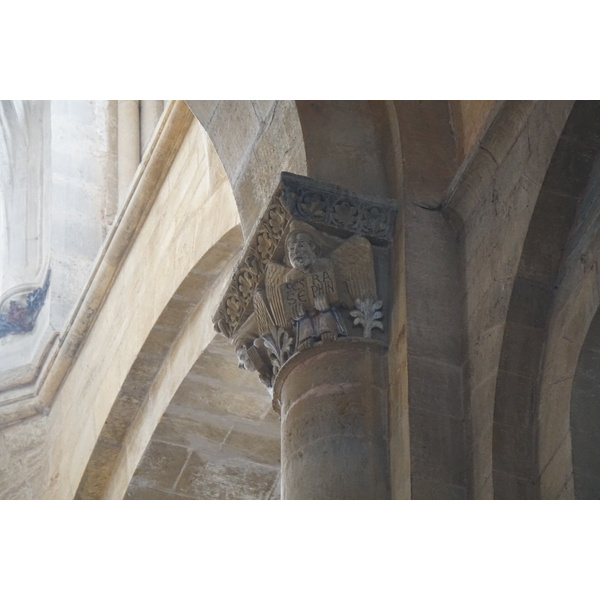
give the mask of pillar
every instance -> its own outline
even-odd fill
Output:
[[[394,201],[357,194],[344,188],[283,172],[279,186],[247,243],[245,251],[214,319],[216,329],[234,341],[240,366],[255,371],[272,394],[274,409],[281,414],[281,467],[282,499],[384,499],[390,497],[388,433],[387,334],[385,325],[389,275],[389,251],[396,211]]]
[[[142,100],[140,103],[140,125],[141,147],[141,154],[143,154],[147,148],[150,140],[162,113],[163,112],[164,104],[162,100]]]
[[[281,404],[281,465],[282,499],[389,499],[389,479],[387,433],[387,392],[385,372],[385,348],[380,344],[363,342],[353,343],[338,342],[298,354],[289,361],[278,375],[274,391]]]
[[[139,101],[125,100],[120,100],[118,103],[118,188],[119,206],[123,205],[131,186],[134,175],[140,163],[140,118]]]

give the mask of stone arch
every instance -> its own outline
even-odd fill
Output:
[[[229,280],[243,241],[240,226],[235,226],[227,231],[214,245],[207,250],[178,287],[152,328],[131,367],[106,419],[76,495],[80,499],[121,499],[156,426],[182,381],[196,360],[209,345],[216,334],[212,325],[212,317]]]
[[[279,175],[283,170],[306,176],[306,157],[303,137],[296,105],[291,101],[211,101],[187,100],[187,104],[209,136],[230,182],[238,209],[244,237],[247,238],[264,207],[272,196],[279,182]]]
[[[588,235],[577,235],[579,242],[572,243],[560,279],[549,324],[539,386],[538,431],[538,465],[540,497],[546,499],[575,498],[574,468],[582,475],[582,445],[585,435],[580,422],[586,418],[590,420],[594,418],[591,403],[585,400],[589,390],[590,379],[585,377],[585,371],[592,360],[596,326],[595,317],[600,306],[600,279],[597,265],[600,258],[600,230],[593,231],[597,226],[597,216],[587,214]],[[582,215],[587,203],[584,198],[577,217]],[[600,208],[595,197],[593,212],[597,213]],[[593,192],[597,184],[597,178],[595,186],[593,180],[587,191]],[[572,454],[574,434],[578,439],[575,443],[576,455]]]
[[[458,311],[446,312],[449,322],[462,321],[459,331],[464,345],[464,359],[457,373],[463,398],[468,453],[464,461],[468,483],[468,497],[491,499],[493,495],[493,454],[492,447],[495,398],[502,341],[513,283],[533,209],[558,140],[572,107],[572,102],[515,102],[503,102],[492,115],[492,122],[472,149],[450,186],[441,212],[453,217],[459,241],[460,269],[464,296]]]
[[[600,356],[600,311],[596,311],[590,325],[579,355],[575,372],[571,394],[570,419],[570,430],[572,446],[573,484],[567,478],[566,490],[569,496],[573,495],[574,499],[600,499],[600,444],[598,440],[598,426],[600,422],[599,402],[600,378],[599,360]]]
[[[207,334],[191,341],[187,335],[176,336],[166,355],[171,363],[163,379],[180,376],[172,362],[194,343],[209,343],[203,338],[212,334],[211,294],[217,296],[221,279],[226,280],[229,267],[241,245],[238,214],[229,180],[209,138],[183,102],[174,102],[168,109],[149,159],[139,171],[121,221],[103,256],[102,269],[96,273],[90,290],[79,312],[90,327],[83,339],[76,338],[77,330],[85,325],[76,322],[61,349],[58,365],[64,364],[63,376],[59,379],[60,367],[44,390],[51,403],[48,407],[48,429],[57,433],[48,442],[50,480],[46,493],[48,498],[68,498],[74,496],[98,439],[123,385],[159,317],[191,281],[188,277],[210,277],[206,261],[215,269],[205,298],[185,317],[200,319],[195,325]],[[143,436],[136,438],[129,451],[124,454],[125,467],[119,473],[130,473],[143,449]],[[151,432],[156,414],[147,408],[147,414],[140,413],[139,430]],[[194,269],[202,265],[202,273]]]
[[[566,480],[548,470],[545,485],[540,482],[539,471],[546,468],[568,431],[568,409],[559,411],[566,420],[558,426],[557,414],[548,415],[550,396],[553,396],[551,413],[555,413],[557,398],[555,384],[572,380],[572,375],[566,375],[574,366],[570,357],[575,355],[575,347],[582,344],[581,332],[567,334],[565,328],[560,331],[570,340],[566,349],[563,339],[557,339],[556,321],[560,298],[570,294],[569,289],[575,249],[572,245],[580,235],[577,224],[582,205],[586,205],[595,163],[600,153],[600,103],[576,102],[564,127],[549,165],[530,220],[512,286],[499,360],[494,409],[492,462],[494,497],[501,499],[529,499],[547,496],[549,484],[554,489],[554,481],[560,480],[560,492],[565,486]],[[580,301],[573,297],[563,308],[567,313],[578,314]],[[563,462],[569,451],[564,447]]]
[[[304,147],[294,105],[286,102],[216,102],[193,101],[186,103],[198,119],[189,127],[200,132],[198,139],[213,162],[208,169],[208,188],[217,180],[227,190],[212,199],[214,206],[204,214],[210,217],[196,233],[193,243],[198,243],[205,236],[214,242],[181,283],[157,319],[130,367],[99,435],[98,441],[78,487],[77,498],[121,498],[160,418],[184,378],[203,349],[207,347],[215,335],[211,319],[233,265],[232,261],[243,244],[240,228],[224,229],[222,221],[232,224],[230,211],[233,206],[246,234],[252,229],[255,219],[277,184],[281,170],[305,171]],[[201,299],[195,294],[189,295],[192,289],[208,289]],[[202,187],[203,179],[196,174],[194,181]],[[187,160],[194,163],[193,151],[189,146],[185,151],[193,154]],[[171,189],[169,194],[177,196],[178,190]],[[219,231],[222,236],[218,242],[215,237]]]

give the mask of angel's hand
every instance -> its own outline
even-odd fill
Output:
[[[304,317],[305,313],[302,303],[297,302],[292,305],[291,313],[294,320],[297,320],[303,317]]]

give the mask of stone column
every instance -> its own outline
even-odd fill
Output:
[[[142,100],[140,103],[140,110],[141,116],[140,120],[141,150],[142,155],[145,151],[152,135],[163,111],[164,105],[163,100]]]
[[[281,422],[282,434],[281,465],[282,499],[389,499],[389,477],[387,435],[387,396],[385,370],[385,348],[378,343],[356,342],[338,342],[298,354],[288,361],[277,376],[274,393],[281,405]]]
[[[125,100],[120,100],[118,103],[118,188],[119,206],[123,205],[131,186],[134,175],[140,162],[140,114],[139,101]]]
[[[387,421],[387,338],[384,324],[389,266],[388,252],[396,209],[393,201],[359,195],[339,187],[283,172],[280,185],[254,231],[215,319],[216,329],[234,341],[240,366],[255,371],[272,393],[274,409],[281,413],[282,441],[282,499],[382,499],[390,497]]]

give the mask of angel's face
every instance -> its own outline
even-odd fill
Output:
[[[289,238],[287,244],[288,257],[291,265],[295,268],[307,268],[315,262],[316,258],[316,247],[311,237],[305,233],[298,233],[298,234]]]

